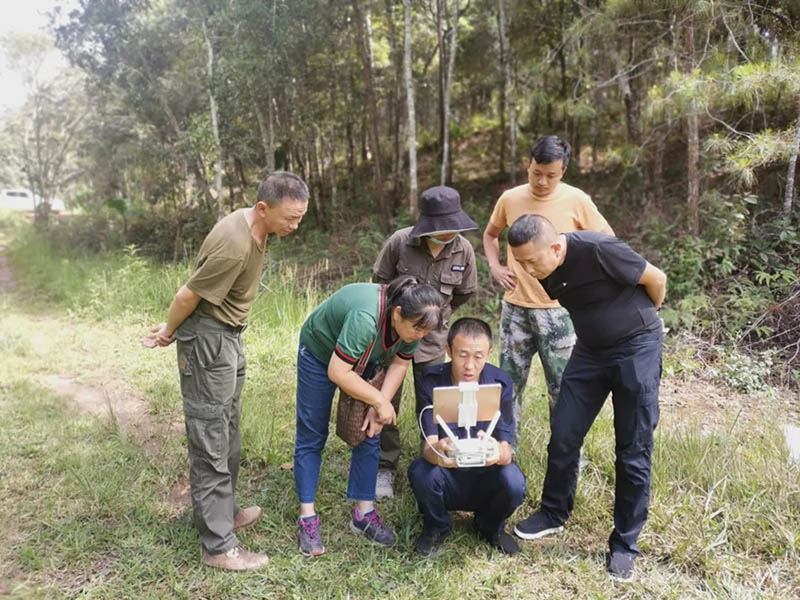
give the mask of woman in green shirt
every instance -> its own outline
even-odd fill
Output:
[[[393,545],[395,536],[391,528],[382,521],[373,507],[379,456],[379,434],[383,425],[397,421],[391,399],[400,385],[420,339],[442,324],[442,297],[433,286],[417,283],[416,278],[405,276],[396,279],[386,286],[369,283],[348,284],[333,294],[314,310],[302,327],[297,362],[297,427],[294,458],[294,472],[300,504],[298,531],[300,551],[306,556],[317,556],[324,552],[321,536],[320,518],[315,511],[314,503],[321,463],[322,450],[327,439],[333,395],[337,387],[371,406],[365,423],[367,438],[352,450],[347,498],[356,501],[350,526],[353,531],[383,545]],[[373,387],[352,369],[370,347],[365,377],[379,363],[389,363],[381,390]]]

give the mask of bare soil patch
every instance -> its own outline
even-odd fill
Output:
[[[191,494],[189,478],[183,477],[174,483],[167,496],[167,501],[173,512],[173,516],[180,514],[186,509],[191,506]]]
[[[787,389],[776,388],[772,390],[749,394],[738,392],[710,379],[697,376],[689,379],[677,378],[666,378],[662,380],[660,392],[660,401],[662,424],[668,427],[691,427],[706,432],[725,426],[732,426],[734,418],[741,424],[764,418],[765,413],[778,413],[783,418],[800,421],[800,405],[796,394]]]
[[[126,434],[132,436],[148,452],[156,452],[163,448],[166,441],[181,432],[183,427],[183,422],[156,420],[150,415],[146,400],[126,390],[116,389],[112,386],[95,387],[80,383],[66,375],[48,375],[43,379],[56,395],[68,398],[84,411],[115,424]]]
[[[152,456],[162,454],[169,441],[181,435],[184,427],[183,422],[176,420],[177,414],[168,420],[156,419],[150,414],[146,399],[137,396],[128,390],[114,386],[103,386],[97,387],[80,383],[65,375],[48,375],[43,378],[45,382],[56,395],[67,398],[81,410],[118,427],[124,434],[133,438],[142,448],[144,452]],[[184,477],[178,480],[165,494],[165,501],[174,517],[180,514],[192,504],[188,478]]]

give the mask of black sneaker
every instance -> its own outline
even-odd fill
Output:
[[[563,526],[554,524],[545,514],[539,511],[517,524],[514,529],[514,533],[520,538],[528,540],[532,540],[557,533],[563,530]]]
[[[479,536],[486,540],[489,544],[498,549],[505,554],[512,556],[519,552],[519,546],[514,538],[503,529],[501,529],[491,534],[488,533],[480,529],[477,529]]]
[[[635,567],[634,563],[635,555],[619,551],[615,551],[610,554],[607,563],[607,572],[609,577],[613,580],[623,582],[630,582],[633,580]]]
[[[415,539],[413,543],[413,547],[416,552],[422,556],[429,557],[436,556],[439,552],[443,542],[449,534],[449,530],[430,530],[424,527],[422,534]]]
[[[377,510],[373,509],[367,513],[360,520],[358,517],[358,509],[354,505],[350,528],[354,533],[363,535],[375,543],[386,546],[392,546],[395,542],[395,535],[391,527],[384,523],[378,514]]]

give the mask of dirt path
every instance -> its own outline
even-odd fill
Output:
[[[126,436],[132,439],[149,455],[154,457],[163,452],[167,444],[181,435],[184,428],[180,415],[170,415],[168,419],[154,417],[151,413],[148,399],[108,373],[94,371],[90,368],[72,369],[67,372],[47,373],[39,374],[38,379],[48,387],[54,395],[67,399],[79,409],[117,427]],[[0,233],[0,294],[13,294],[18,287],[6,252],[7,242]],[[191,504],[187,477],[175,483],[164,496],[176,514]],[[64,322],[44,317],[37,317],[38,328],[43,331],[58,331],[57,338],[68,337]],[[92,383],[83,383],[88,378]]]
[[[127,436],[135,440],[145,453],[155,457],[163,453],[168,443],[182,434],[184,427],[183,420],[156,420],[151,416],[147,400],[128,389],[121,387],[97,387],[80,383],[69,377],[62,375],[47,375],[42,378],[55,395],[69,399],[80,409],[118,427]],[[174,514],[178,514],[191,504],[189,484],[188,478],[184,477],[173,484],[166,494],[165,498]]]

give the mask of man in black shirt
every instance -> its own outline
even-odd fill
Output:
[[[613,531],[609,539],[608,573],[614,579],[629,581],[633,576],[635,556],[639,553],[636,541],[647,518],[653,435],[659,416],[658,395],[661,372],[662,325],[657,313],[666,292],[666,276],[616,237],[589,231],[558,234],[550,221],[538,215],[524,215],[515,221],[509,231],[508,242],[516,261],[529,273],[540,280],[545,291],[568,311],[575,327],[577,343],[565,370],[551,425],[547,470],[544,482],[540,510],[515,526],[515,534],[524,539],[536,539],[562,530],[574,504],[580,449],[584,438],[611,391],[612,395],[616,444],[616,488]]]

